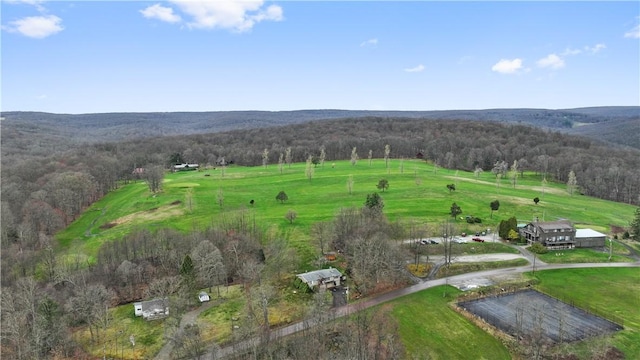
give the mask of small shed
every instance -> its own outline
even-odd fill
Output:
[[[136,316],[142,316],[146,320],[153,320],[163,318],[169,315],[169,302],[168,298],[159,298],[156,299],[134,303],[134,312]]]
[[[576,240],[576,247],[582,248],[593,247],[604,247],[606,244],[606,235],[594,230],[590,229],[576,229],[575,242]]]
[[[201,303],[210,301],[210,297],[205,291],[199,293],[198,298]]]

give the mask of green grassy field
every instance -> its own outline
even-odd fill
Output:
[[[629,262],[634,260],[628,256],[630,253],[627,249],[621,246],[617,246],[616,251],[612,251],[611,260],[609,260],[609,252],[592,249],[583,249],[579,248],[564,250],[555,250],[547,252],[548,253],[538,255],[538,258],[544,262],[549,263],[593,263],[616,262]]]
[[[536,217],[546,220],[566,218],[582,226],[588,226],[607,233],[610,224],[626,225],[636,209],[632,206],[578,195],[569,196],[563,184],[548,184],[542,189],[540,178],[531,174],[519,179],[515,189],[504,179],[498,188],[493,174],[485,172],[477,180],[472,173],[440,169],[436,173],[431,165],[419,160],[404,160],[392,160],[387,170],[383,160],[374,160],[371,166],[367,161],[360,161],[355,167],[346,161],[338,161],[317,167],[311,180],[305,176],[305,164],[301,163],[285,166],[281,174],[276,164],[268,167],[228,167],[222,176],[220,169],[166,174],[162,193],[151,194],[143,181],[122,186],[94,204],[69,227],[57,235],[61,248],[93,259],[102,243],[119,238],[137,228],[154,229],[168,227],[183,231],[210,226],[242,209],[247,210],[259,226],[288,239],[302,258],[312,258],[316,251],[309,243],[309,228],[314,222],[331,220],[340,209],[346,207],[362,207],[368,193],[381,192],[375,187],[380,179],[388,179],[390,189],[380,193],[385,203],[384,212],[391,221],[402,221],[411,218],[429,224],[432,231],[437,231],[438,224],[449,219],[448,211],[454,201],[463,209],[462,215],[474,215],[483,219],[483,225],[470,225],[460,219],[456,220],[459,231],[473,232],[488,228],[495,229],[500,220],[515,216],[523,223]],[[289,200],[282,205],[274,198],[281,189],[287,193]],[[298,218],[291,225],[285,218],[285,214],[291,209],[297,212]],[[496,199],[500,201],[500,206],[491,219],[489,203]],[[352,192],[348,193],[347,180],[351,176],[353,180]],[[449,192],[445,186],[451,183],[456,183],[456,191]],[[220,191],[225,199],[221,207],[218,201]],[[534,196],[542,199],[537,206],[533,201]],[[254,206],[249,205],[250,200],[254,200]]]
[[[587,268],[585,269],[574,269],[539,271],[534,274],[541,281],[536,287],[542,291],[566,302],[572,302],[577,306],[603,315],[608,318],[622,319],[624,330],[615,334],[612,339],[612,344],[624,352],[627,359],[640,359],[640,268]],[[576,344],[576,350],[585,352],[589,351],[587,344]]]
[[[162,347],[164,343],[164,328],[163,321],[147,321],[140,317],[136,317],[134,313],[134,309],[132,304],[127,304],[110,309],[111,320],[106,330],[100,332],[96,342],[91,342],[90,332],[86,327],[74,333],[74,337],[83,347],[86,351],[97,358],[105,357],[114,359],[118,358],[129,359],[147,359],[153,357]],[[132,334],[134,338],[135,346],[129,341]]]
[[[453,287],[445,286],[440,286],[406,296],[391,302],[391,314],[398,324],[400,337],[407,353],[407,359],[512,359],[507,349],[500,341],[473,324],[449,307],[448,303],[461,292]],[[446,290],[447,296],[442,297]]]
[[[392,301],[382,306],[392,307],[391,313],[399,325],[400,335],[407,352],[407,358],[424,359],[509,359],[513,357],[500,341],[474,325],[450,308],[447,304],[461,292],[455,288],[439,286]],[[588,310],[611,315],[623,321],[625,329],[612,336],[610,343],[623,351],[628,359],[640,358],[640,272],[640,268],[598,268],[537,271],[535,275],[540,281],[536,288],[557,298]],[[564,351],[573,352],[587,359],[594,341],[590,341],[565,345]]]

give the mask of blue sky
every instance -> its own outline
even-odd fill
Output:
[[[67,1],[1,0],[1,111],[41,111],[59,113],[333,109],[384,110],[425,110],[515,108],[566,108],[596,106],[640,105],[640,2],[534,2],[328,1],[324,2],[308,1]]]

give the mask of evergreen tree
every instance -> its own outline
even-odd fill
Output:
[[[498,210],[500,206],[500,204],[498,200],[495,200],[490,203],[491,212],[491,216],[489,217],[493,218],[492,217],[493,212]]]
[[[640,207],[638,207],[635,212],[635,216],[633,220],[630,223],[629,236],[630,234],[631,239],[635,240],[636,241],[640,241]]]
[[[462,213],[462,211],[460,207],[454,202],[451,206],[450,211],[450,215],[454,218],[458,217],[456,216]]]
[[[281,191],[277,194],[276,199],[276,200],[281,201],[279,202],[283,203],[288,200],[288,196],[287,195],[284,191]]]
[[[504,220],[501,221],[498,228],[498,233],[501,239],[509,239],[509,234],[511,230],[517,232],[517,220],[515,217],[511,217],[510,219]]]
[[[377,188],[383,191],[384,192],[387,188],[388,190],[389,185],[388,180],[384,179],[380,179],[378,185],[377,183]]]
[[[184,258],[180,270],[180,274],[182,277],[182,283],[185,288],[190,291],[195,289],[195,283],[196,277],[195,268],[191,257],[187,254]]]

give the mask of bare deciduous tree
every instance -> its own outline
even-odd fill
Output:
[[[574,171],[572,169],[569,173],[567,183],[567,188],[570,195],[572,196],[577,186],[577,179]]]
[[[325,147],[323,144],[320,148],[319,162],[322,168],[324,167],[324,163],[326,159],[326,154]]]
[[[262,164],[264,168],[267,168],[268,163],[269,151],[266,147],[263,151],[262,156]]]
[[[322,255],[325,253],[325,246],[328,244],[332,234],[331,223],[327,222],[317,222],[312,225],[311,230],[311,234],[320,249]]]
[[[162,183],[164,176],[164,168],[159,165],[148,165],[145,169],[143,177],[147,183],[151,192],[156,193],[162,190]]]
[[[208,240],[203,240],[192,250],[191,255],[194,265],[197,278],[203,285],[209,287],[209,292],[211,292],[211,286],[216,286],[218,295],[220,297],[220,286],[226,282],[226,277],[227,275],[222,256],[221,251]]]
[[[384,154],[385,166],[388,170],[389,167],[390,150],[391,151],[390,145],[386,144],[384,148]]]
[[[514,161],[510,169],[509,176],[511,180],[513,188],[515,188],[517,183],[517,181],[519,174],[519,165],[517,160],[514,160]]]
[[[315,168],[313,164],[313,159],[312,155],[310,155],[307,157],[305,169],[305,174],[308,180],[311,181],[313,177],[315,170]]]
[[[350,161],[352,166],[355,166],[357,163],[358,159],[357,148],[355,147],[353,147],[351,153],[351,159]]]
[[[292,157],[292,151],[291,147],[287,147],[285,150],[285,161],[287,164],[290,169],[293,160]]]
[[[285,218],[291,223],[289,224],[293,224],[293,222],[297,217],[297,212],[294,210],[293,209],[289,209],[285,215]]]
[[[224,193],[222,188],[218,188],[216,196],[219,207],[222,208],[224,204]]]
[[[284,155],[281,153],[280,153],[278,161],[278,168],[281,175],[283,173],[284,163]]]

